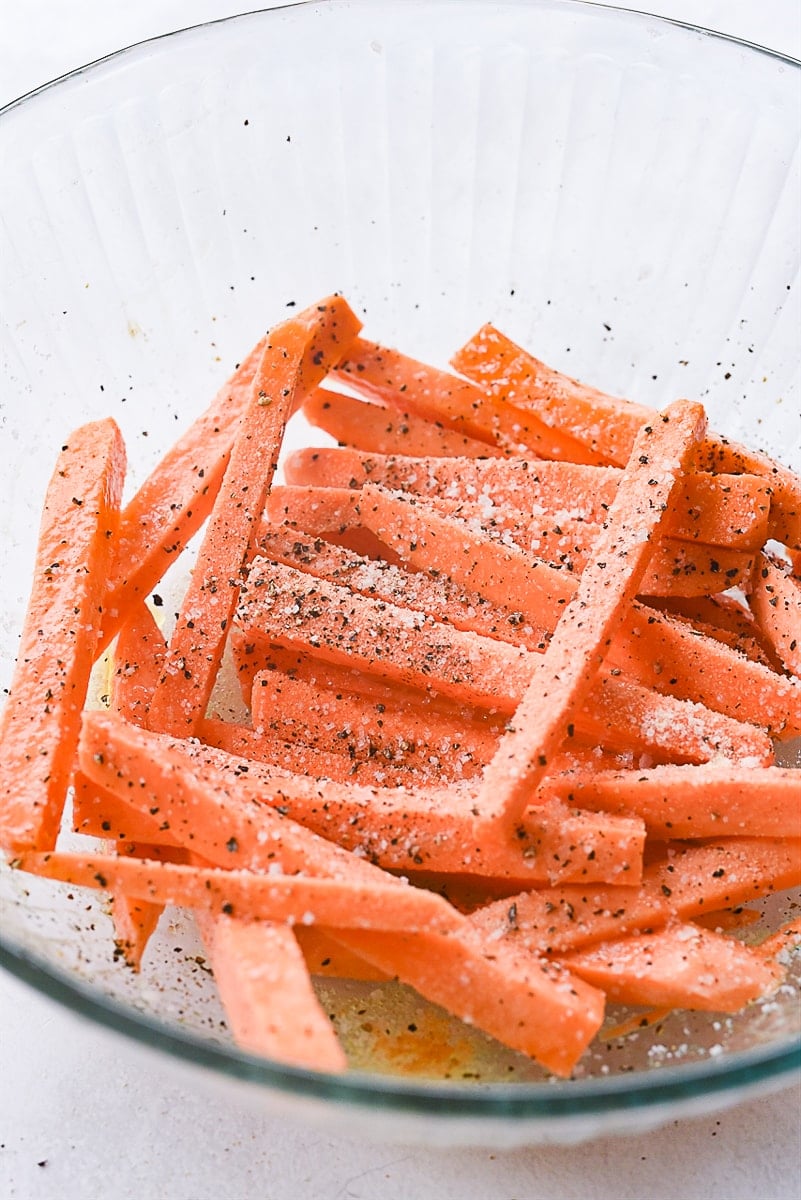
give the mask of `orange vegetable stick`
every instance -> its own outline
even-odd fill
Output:
[[[359,593],[430,614],[458,629],[470,630],[502,640],[520,642],[531,648],[545,649],[545,631],[527,623],[525,628],[519,611],[499,607],[478,593],[455,584],[446,576],[433,576],[421,571],[410,571],[386,561],[367,557],[318,537],[300,537],[291,526],[266,522],[261,527],[257,544],[258,552],[269,559],[294,567],[316,577],[339,583]],[[286,507],[284,499],[293,489],[275,487],[267,507],[283,514]]]
[[[95,889],[120,889],[145,900],[232,916],[241,914],[243,920],[327,925],[338,928],[418,932],[442,935],[460,929],[464,919],[438,896],[414,887],[400,887],[389,874],[385,884],[354,879],[267,873],[238,869],[231,870],[104,854],[25,851],[11,862],[15,868],[46,878]]]
[[[604,991],[609,999],[626,1004],[731,1013],[774,990],[782,974],[748,947],[733,939],[689,923],[671,922],[656,932],[603,943],[562,956],[558,961],[585,981]]]
[[[530,1055],[555,1074],[568,1077],[603,1021],[604,994],[553,964],[526,954],[516,954],[514,947],[498,942],[489,942],[480,930],[468,929],[448,939],[413,937],[402,934],[374,936],[363,933],[336,931],[337,941],[389,974],[414,987],[422,995],[512,1047]]]
[[[470,457],[490,457],[502,455],[504,451],[489,441],[471,437],[457,430],[423,418],[413,413],[374,403],[370,403],[321,388],[315,388],[304,400],[301,411],[310,424],[325,431],[340,443],[373,452],[391,452],[401,446],[406,453]]]
[[[360,492],[319,489],[310,492],[292,488],[276,489],[267,507],[273,520],[297,521],[306,533],[321,533],[328,525],[357,520],[379,534],[406,565],[438,577],[440,573],[482,596],[500,611],[513,595],[516,612],[508,614],[515,631],[511,637],[501,620],[490,633],[535,649],[545,649],[539,626],[552,631],[579,584],[575,575],[524,554],[518,547],[503,544],[464,524],[455,536],[454,524],[426,500],[416,500],[367,483]],[[698,703],[732,717],[764,725],[773,736],[789,737],[801,732],[801,691],[787,678],[750,662],[713,638],[701,637],[671,617],[635,600],[609,651],[609,664],[626,672],[627,677],[662,693]],[[476,628],[468,612],[458,627]],[[758,693],[759,705],[751,703]]]
[[[214,754],[196,745],[146,731],[103,713],[85,713],[79,749],[79,761],[85,775],[121,799],[145,809],[152,816],[157,816],[180,844],[211,863],[265,872],[277,869],[341,878],[379,887],[395,886],[402,894],[397,903],[424,912],[439,898],[415,889],[407,889],[397,880],[275,811],[292,783],[286,779],[262,770],[258,788],[269,786],[276,809],[248,784],[256,764],[236,761],[228,774],[213,763]],[[448,906],[434,905],[432,915],[447,927]],[[311,783],[314,796],[319,801],[320,780],[300,780],[300,786]]]
[[[198,913],[203,939],[213,966],[215,980],[235,1042],[247,1051],[296,1066],[327,1072],[339,1072],[346,1069],[347,1061],[329,1020],[314,992],[303,953],[291,928],[264,921],[243,921],[223,915],[212,917]]]
[[[164,637],[150,610],[142,600],[127,606],[128,618],[119,629],[114,650],[114,673],[111,685],[111,706],[113,711],[127,720],[140,724],[145,723],[151,698],[161,672],[166,652]],[[112,899],[112,911],[117,945],[131,968],[138,970],[148,942],[157,925],[163,906],[130,897],[121,891],[114,891]],[[98,791],[80,772],[76,772],[74,779],[73,824],[76,828],[76,804],[78,796]],[[158,823],[154,823],[156,836],[148,840],[158,841]],[[145,849],[144,856],[148,856],[150,847]],[[96,835],[105,836],[103,830]]]
[[[523,448],[533,450],[539,457],[591,463],[599,461],[581,442],[547,425],[533,414],[494,397],[471,383],[413,359],[399,352],[360,338],[354,341],[345,359],[335,368],[334,375],[363,397],[402,409],[471,437],[488,441],[505,451],[518,452]]]
[[[289,455],[284,466],[287,484],[358,488],[368,482],[430,498],[480,501],[493,514],[511,507],[537,517],[558,519],[567,516],[589,523],[601,524],[613,500],[622,469],[519,458],[486,458],[414,456],[407,452],[373,453],[353,449],[304,447]],[[770,498],[765,480],[753,475],[718,475],[696,472],[686,475],[671,511],[665,518],[665,533],[677,538],[747,550],[758,550],[766,541]]]
[[[774,557],[767,554],[759,554],[754,572],[752,588],[748,597],[748,602],[760,629],[786,670],[796,676],[801,676],[801,583]]]
[[[541,657],[507,644],[451,628],[421,613],[368,599],[332,584],[324,584],[290,568],[257,558],[252,564],[236,617],[239,629],[255,647],[259,639],[303,652],[312,649],[323,659],[341,666],[356,666],[394,684],[437,689],[453,700],[511,715],[519,703]],[[770,741],[762,731],[692,704],[657,694],[619,678],[604,676],[591,688],[589,699],[575,716],[575,729],[611,744],[639,750],[651,749],[702,762],[717,753],[742,755],[761,763],[772,761]]]
[[[211,404],[187,429],[159,463],[122,511],[98,651],[105,649],[136,603],[145,599],[209,514],[217,496],[239,423],[251,395],[253,380],[264,350],[265,339],[261,339],[218,392]]]
[[[511,879],[527,885],[562,879],[619,879],[635,884],[640,876],[644,831],[641,820],[584,813],[551,804],[525,815],[515,831],[496,830],[480,839],[469,791],[366,787],[286,774],[266,764],[249,761],[189,742],[129,729],[99,713],[86,717],[80,755],[87,774],[108,786],[105,794],[89,793],[75,798],[80,832],[103,831],[121,841],[161,841],[190,847],[212,863],[266,870],[278,862],[286,870],[344,874],[369,880],[387,878],[369,862],[408,873],[424,869]],[[153,781],[146,791],[128,786],[147,772]],[[174,770],[169,775],[158,765],[169,762]]]
[[[119,505],[125,468],[125,450],[117,425],[110,418],[83,426],[72,434],[60,455],[47,490],[39,534],[33,580],[8,701],[0,719],[0,846],[10,851],[53,847],[65,802],[91,668],[95,658],[111,553],[119,518]]]
[[[756,836],[801,838],[801,770],[777,767],[744,767],[734,763],[713,762],[698,766],[663,765],[644,770],[577,770],[548,776],[543,786],[544,792],[564,803],[594,810],[635,814],[644,819],[649,832],[654,837],[688,839],[728,836]]]
[[[292,735],[291,727],[282,725],[277,729],[266,723],[251,728],[230,722],[206,718],[198,727],[199,739],[207,745],[246,758],[267,764],[287,774],[302,775],[344,783],[390,786],[409,784],[413,782],[410,770],[399,765],[391,769],[389,764],[383,769],[371,760],[361,762],[317,743],[310,745]]]
[[[547,366],[523,350],[488,322],[451,357],[451,366],[478,384],[491,395],[502,398],[535,414],[545,423],[562,428],[577,440],[584,441],[602,461],[623,466],[627,461],[640,428],[655,416],[653,409],[611,396],[577,381]]]
[[[768,647],[750,611],[734,598],[722,593],[714,596],[684,597],[662,597],[649,599],[646,604],[660,613],[665,613],[708,638],[718,641],[754,662],[758,662],[772,670],[781,670],[781,665]]]
[[[498,940],[512,939],[521,946],[538,953],[564,954],[568,951],[626,935],[651,932],[676,917],[686,920],[734,906],[801,884],[801,841],[793,839],[734,838],[668,850],[668,856],[646,866],[640,887],[564,885],[560,887],[536,889],[488,905],[470,915],[470,921]]]
[[[152,698],[149,721],[152,727],[178,733],[191,734],[205,711],[223,651],[227,628],[236,604],[238,579],[275,470],[285,424],[298,398],[318,382],[346,348],[361,325],[343,299],[334,296],[272,329],[254,380],[252,398],[244,414],[190,583],[170,642],[165,671]]]
[[[514,716],[514,727],[503,737],[496,754],[485,770],[478,802],[488,813],[493,805],[500,818],[515,819],[529,800],[532,788],[543,778],[558,748],[569,735],[567,727],[575,710],[585,701],[617,627],[622,624],[646,568],[653,541],[660,531],[662,516],[675,491],[678,477],[685,471],[706,424],[702,406],[679,402],[666,410],[653,424],[644,426],[636,441],[607,520],[593,547],[592,556],[583,573],[576,596],[567,607]]]
[[[251,708],[255,728],[269,727],[271,721],[285,738],[304,741],[315,748],[346,755],[352,763],[368,760],[379,772],[400,767],[414,768],[419,783],[435,783],[440,779],[456,781],[475,777],[491,755],[497,742],[497,734],[490,728],[473,720],[462,736],[453,721],[439,711],[418,707],[388,707],[384,702],[371,703],[368,696],[347,694],[313,686],[309,681],[274,671],[258,672],[254,680]]]
[[[457,545],[465,528],[476,530],[505,547],[516,545],[526,556],[528,562],[542,561],[576,575],[583,569],[599,528],[567,514],[557,514],[549,525],[549,519],[528,518],[521,510],[507,507],[500,510],[481,501],[425,497],[422,501],[403,494],[394,498],[396,511],[401,505],[418,507],[421,515],[436,516],[449,527],[449,536]],[[749,552],[666,537],[655,544],[652,557],[638,587],[641,595],[699,595],[718,589],[722,583],[731,588],[749,579],[753,566],[753,556]],[[275,489],[269,500],[268,515],[307,530],[330,536],[360,527],[360,521],[374,531],[378,521],[367,505],[379,489],[372,482],[359,489],[283,487]],[[395,546],[396,552],[403,558],[404,550]]]
[[[469,378],[480,381],[483,388],[492,396],[506,398],[547,422],[553,422],[611,462],[623,465],[643,422],[656,416],[653,410],[605,394],[554,371],[517,346],[491,325],[486,325],[450,359],[453,366]],[[771,494],[769,525],[770,536],[792,547],[801,548],[801,479],[790,470],[763,453],[749,449],[710,433],[696,456],[696,468],[700,471],[755,474],[766,480]]]

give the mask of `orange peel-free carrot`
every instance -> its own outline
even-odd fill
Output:
[[[470,920],[499,941],[508,938],[537,953],[559,954],[629,934],[646,933],[663,926],[674,917],[689,921],[703,914],[743,904],[801,884],[801,839],[733,838],[674,848],[644,869],[642,884],[636,888],[570,885],[532,890],[485,906],[471,914]]]
[[[773,556],[764,553],[758,555],[748,601],[759,628],[786,670],[797,677],[801,677],[801,584],[788,569]]]
[[[492,514],[502,514],[507,509],[524,511],[534,517],[561,519],[567,516],[592,524],[601,524],[613,499],[622,469],[523,458],[415,456],[396,446],[394,453],[374,453],[345,448],[301,448],[289,455],[284,467],[287,484],[358,488],[369,482],[424,497],[479,502]],[[665,534],[675,538],[754,551],[766,541],[770,498],[766,482],[758,476],[693,473],[687,474],[665,523]]]
[[[533,357],[488,323],[453,356],[450,363],[465,376],[479,382],[487,394],[513,402],[548,423],[553,422],[610,463],[624,464],[642,424],[656,415],[651,409],[606,394],[559,373]],[[792,547],[801,548],[801,480],[790,470],[767,455],[710,433],[698,451],[695,464],[699,471],[755,474],[767,481],[771,496],[769,535]]]
[[[249,1052],[293,1065],[326,1072],[341,1072],[347,1067],[347,1058],[313,989],[303,952],[291,928],[267,921],[242,921],[222,914],[212,918],[202,915],[200,922],[202,936],[213,965],[215,981],[237,1044]]]
[[[125,449],[115,421],[109,419],[88,424],[72,433],[61,452],[47,490],[40,527],[32,585],[8,701],[0,719],[0,847],[12,851],[54,847],[66,797],[91,669],[96,655],[110,559],[119,521],[119,506],[125,469]]]
[[[488,442],[507,452],[528,448],[543,458],[563,458],[576,462],[597,462],[597,457],[580,442],[558,429],[550,427],[533,414],[496,399],[487,392],[467,381],[412,359],[398,351],[358,337],[353,343],[346,358],[335,368],[334,375],[359,394],[369,399],[409,411],[430,421],[437,422],[467,436]]]
[[[801,770],[781,767],[746,767],[733,763],[712,762],[697,766],[664,765],[638,770],[577,770],[549,776],[544,785],[545,791],[564,803],[605,811],[636,814],[644,820],[651,836],[664,838],[695,839],[725,836],[757,836],[801,838]]]
[[[98,647],[99,651],[106,647],[135,604],[143,601],[209,514],[216,498],[230,455],[238,424],[249,402],[254,377],[264,351],[263,338],[256,345],[217,394],[208,408],[190,425],[147,478],[122,511],[113,564],[111,568],[103,628]]]
[[[457,430],[400,409],[357,399],[322,388],[315,388],[302,403],[301,411],[311,425],[326,432],[340,443],[373,452],[390,452],[402,445],[406,453],[415,454],[472,457],[500,456],[505,452],[490,442],[471,437]]]
[[[406,931],[443,935],[461,927],[462,919],[438,895],[408,886],[400,886],[388,875],[386,883],[366,882],[358,879],[335,878],[178,864],[160,860],[87,853],[24,851],[11,862],[16,869],[77,886],[103,890],[120,889],[133,896],[164,905],[175,905],[231,916],[242,915],[244,919],[327,925],[344,929]]]
[[[192,733],[205,712],[222,655],[227,629],[236,604],[241,570],[275,470],[285,424],[302,395],[323,378],[329,367],[344,353],[361,324],[342,297],[332,296],[270,331],[254,380],[251,399],[243,416],[186,595],[171,638],[164,672],[151,700],[149,721],[152,727],[179,733]]]
[[[782,973],[753,950],[735,940],[690,923],[672,922],[654,933],[633,936],[572,952],[558,960],[579,977],[604,991],[609,999],[626,1004],[731,1013],[772,991],[780,981]]]
[[[557,1075],[569,1076],[603,1020],[604,994],[556,965],[528,954],[517,954],[514,947],[488,941],[481,930],[468,928],[447,939],[414,938],[403,934],[377,937],[361,932],[337,931],[336,936],[346,947],[392,976],[411,985],[424,996],[510,1046],[532,1056]]]

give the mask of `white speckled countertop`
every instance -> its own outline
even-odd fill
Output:
[[[222,1107],[177,1068],[77,1018],[5,974],[0,974],[0,1200],[334,1200],[590,1200],[797,1200],[801,1193],[801,1084],[723,1113],[674,1123],[650,1134],[597,1141],[577,1148],[552,1147],[493,1153],[482,1149],[443,1151],[364,1143],[355,1128],[349,1140],[262,1114],[233,1100]],[[247,8],[224,0],[82,0],[76,5],[57,0],[0,1],[0,104],[75,66],[144,38]],[[801,4],[793,0],[642,0],[629,5],[715,28],[801,57]]]

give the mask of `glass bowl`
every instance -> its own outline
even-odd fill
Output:
[[[288,309],[338,289],[365,315],[367,335],[439,364],[485,320],[492,320],[546,361],[599,387],[658,406],[682,395],[704,399],[714,428],[772,452],[801,469],[797,338],[799,311],[799,64],[774,53],[666,20],[572,1],[353,2],[299,4],[220,21],[135,46],[46,85],[0,112],[2,312],[2,673],[7,686],[25,605],[41,497],[59,444],[78,422],[111,414],[127,439],[133,488],[256,338]],[[101,900],[67,900],[68,890],[0,870],[0,962],[77,1012],[195,1068],[221,1099],[226,1087],[240,1087],[266,1108],[336,1125],[398,1140],[506,1146],[642,1130],[679,1115],[712,1110],[792,1080],[801,1065],[798,987],[731,1020],[676,1014],[654,1029],[598,1042],[572,1081],[553,1082],[477,1035],[465,1046],[445,1021],[439,1031],[456,1046],[437,1080],[390,1073],[390,1057],[359,1035],[366,1010],[399,1027],[420,1002],[402,988],[351,985],[323,993],[352,1031],[353,1071],[336,1079],[251,1058],[227,1044],[216,997],[185,914],[164,921],[140,976],[114,963],[108,917]]]

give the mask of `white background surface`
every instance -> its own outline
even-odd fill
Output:
[[[538,1148],[507,1153],[476,1150],[449,1152],[362,1143],[355,1127],[351,1141],[289,1123],[232,1103],[222,1106],[161,1061],[82,1022],[5,975],[0,975],[0,1200],[257,1200],[546,1200],[797,1200],[801,1193],[801,1086],[747,1104],[727,1113],[673,1124],[649,1135],[598,1141],[578,1148]],[[248,4],[215,0],[17,0],[0,0],[0,104],[59,74],[139,39],[238,11]],[[643,0],[636,6],[715,28],[801,57],[801,4],[792,0]]]

